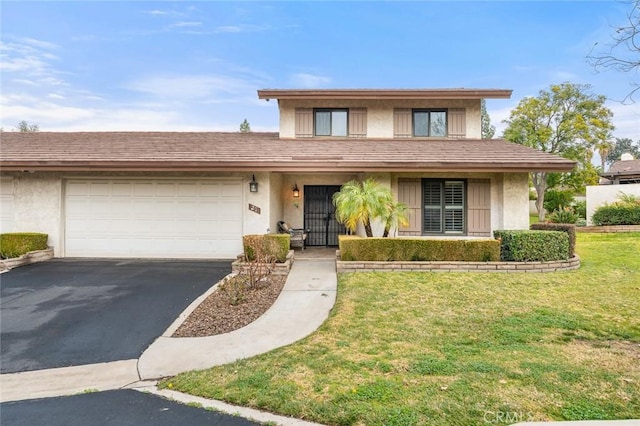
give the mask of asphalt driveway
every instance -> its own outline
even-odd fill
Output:
[[[18,426],[41,426],[45,418],[47,426],[84,426],[89,425],[112,426],[171,426],[181,424],[193,426],[203,425],[212,426],[251,426],[260,424],[244,418],[184,405],[152,395],[132,390],[119,390],[62,397],[4,403],[0,405],[3,424]]]
[[[0,351],[0,373],[8,373],[98,363],[137,358],[178,316],[197,297],[231,271],[230,261],[176,261],[55,259],[47,262],[17,268],[0,275],[0,339],[2,343]]]

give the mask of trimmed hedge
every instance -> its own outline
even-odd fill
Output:
[[[569,251],[569,236],[567,232],[559,231],[523,230],[499,230],[494,232],[494,236],[500,241],[500,258],[504,261],[515,261],[519,262],[528,261],[546,261],[567,260]]]
[[[342,261],[481,261],[498,261],[500,257],[500,246],[498,240],[442,240],[399,238],[363,238],[355,236],[339,236],[339,247]]]
[[[613,225],[640,225],[640,205],[617,205],[607,205],[597,208],[592,217],[593,224],[600,226]]]
[[[576,237],[576,225],[572,224],[562,223],[535,223],[530,226],[531,230],[554,231],[559,231],[566,232],[569,237],[569,253],[568,251],[569,258],[573,257],[575,253]]]
[[[263,255],[274,256],[276,263],[284,263],[288,254],[290,245],[290,234],[254,234],[243,236],[243,241],[244,253],[248,261],[255,261],[256,252],[262,252]],[[259,246],[262,250],[258,249]]]
[[[0,234],[0,257],[4,259],[19,257],[29,252],[39,250],[43,250],[47,249],[48,234],[36,233],[6,233],[4,234]]]

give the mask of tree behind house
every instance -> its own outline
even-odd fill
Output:
[[[38,124],[28,122],[24,120],[20,121],[17,125],[16,130],[20,132],[38,132],[39,128]]]
[[[239,131],[242,133],[247,133],[251,132],[250,124],[247,120],[246,117],[243,122],[240,124]]]
[[[492,139],[495,133],[496,129],[491,123],[491,120],[486,107],[486,100],[482,98],[481,103],[481,129],[482,139]]]
[[[584,174],[584,170],[587,170],[594,151],[600,142],[610,140],[613,127],[611,122],[612,112],[604,106],[605,97],[589,94],[590,86],[567,83],[558,85],[553,85],[547,90],[541,90],[538,96],[525,98],[511,111],[509,119],[504,121],[508,124],[503,135],[507,140],[579,162],[581,167],[576,168],[576,173]],[[536,206],[540,222],[544,220],[544,194],[549,185],[549,172],[532,172],[531,176],[537,195]],[[561,178],[555,181],[562,182]]]
[[[610,166],[617,161],[621,159],[622,154],[628,153],[634,156],[634,159],[640,159],[640,141],[634,144],[631,138],[616,138],[616,139],[608,153],[606,157],[606,163]]]

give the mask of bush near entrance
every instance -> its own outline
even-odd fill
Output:
[[[460,261],[475,262],[498,261],[500,257],[500,241],[490,239],[482,240],[438,240],[403,238],[362,238],[355,236],[339,236],[339,243],[341,260],[346,261]]]
[[[248,260],[251,261],[255,260],[256,252],[275,260],[276,263],[284,263],[288,254],[290,245],[290,234],[254,234],[252,235],[243,235],[243,241],[244,253]]]

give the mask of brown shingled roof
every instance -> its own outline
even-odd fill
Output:
[[[147,132],[89,132],[67,133],[33,132],[5,132],[0,135],[0,166],[1,170],[96,171],[279,171],[315,172],[354,171],[456,171],[477,172],[567,171],[572,169],[574,161],[501,140],[415,139],[280,139],[277,133]]]

